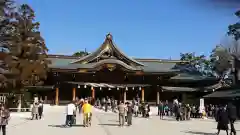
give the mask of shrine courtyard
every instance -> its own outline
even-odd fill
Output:
[[[84,128],[82,125],[82,120],[80,116],[78,116],[77,121],[77,125],[71,128],[66,128],[61,125],[65,122],[65,117],[64,113],[65,107],[59,107],[48,111],[44,115],[44,119],[38,121],[36,120],[29,120],[28,116],[20,117],[12,117],[8,126],[7,130],[8,130],[7,134],[12,135],[18,135],[22,134],[27,135],[67,135],[65,134],[73,135],[77,135],[81,134],[86,135],[157,135],[161,134],[168,135],[214,135],[216,132],[216,122],[210,119],[207,120],[193,119],[190,121],[182,121],[178,122],[171,118],[165,118],[165,120],[159,120],[159,117],[153,115],[150,119],[140,118],[134,118],[132,127],[118,127],[118,118],[116,114],[109,112],[105,113],[100,110],[94,110],[93,120],[92,122],[92,126],[88,128]],[[240,129],[240,123],[236,123],[235,126],[238,132]],[[220,133],[225,135],[225,132]]]

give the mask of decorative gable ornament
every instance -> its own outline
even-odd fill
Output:
[[[113,38],[111,34],[110,33],[106,35],[106,38],[102,45],[94,52],[90,54],[80,58],[78,60],[71,62],[71,64],[78,63],[84,64],[88,64],[90,63],[94,66],[92,67],[96,69],[100,66],[101,68],[101,64],[116,64],[121,66],[128,70],[138,71],[143,69],[139,67],[141,67],[145,65],[127,56],[121,51],[117,47],[113,41]],[[112,66],[108,67],[109,70],[112,71],[114,70],[116,66]]]

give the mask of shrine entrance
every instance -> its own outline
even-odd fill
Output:
[[[147,87],[151,85],[135,84],[116,84],[98,83],[94,83],[76,82],[69,82],[67,83],[72,84],[73,89],[72,90],[72,98],[73,100],[77,98],[84,98],[91,97],[94,99],[99,99],[107,97],[113,98],[116,100],[120,100],[125,102],[127,100],[132,100],[132,99],[137,97],[137,94],[144,102],[144,87]]]

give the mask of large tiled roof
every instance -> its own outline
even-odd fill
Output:
[[[174,67],[176,64],[176,62],[180,62],[181,61],[174,60],[170,60],[152,59],[137,59],[137,58],[134,60],[139,61],[144,64],[144,66],[140,68],[142,68],[144,72],[164,72],[177,71]],[[85,64],[71,63],[79,58],[77,57],[71,56],[53,55],[49,55],[49,58],[48,58],[51,62],[52,63],[48,66],[51,68],[71,69],[91,68],[95,65],[93,63]],[[111,60],[108,61],[111,62]]]
[[[229,98],[240,97],[240,89],[230,89],[228,90],[220,91],[216,91],[210,94],[203,96],[206,98]]]
[[[189,72],[189,71],[176,68],[177,67],[179,67],[175,65],[184,61],[176,60],[156,59],[141,59],[135,58],[136,61],[140,61],[140,62],[145,65],[137,68],[142,69],[143,72],[148,73],[176,73],[176,76],[172,77],[171,78],[172,81],[181,81],[186,82],[206,80],[212,81],[216,81],[218,80],[214,77],[210,77],[201,75],[199,72],[193,71]],[[77,60],[78,58],[79,57],[69,56],[63,56],[53,55],[49,55],[48,59],[51,60],[51,64],[49,66],[50,68],[59,69],[66,69],[70,70],[81,69],[91,69],[95,67],[96,65],[96,63],[83,64],[73,63],[72,62]]]

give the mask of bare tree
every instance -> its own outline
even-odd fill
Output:
[[[232,76],[232,81],[235,85],[237,77],[237,73],[235,69],[236,67],[236,62],[240,57],[240,46],[239,42],[240,36],[240,22],[237,22],[237,23],[230,25],[229,25],[227,34],[226,38],[226,42],[225,42],[220,45],[216,46],[216,47],[212,52],[212,53],[211,57],[214,64],[215,71],[224,79],[225,78],[229,78],[227,77]],[[240,18],[240,11],[238,11],[234,14],[239,18]]]

